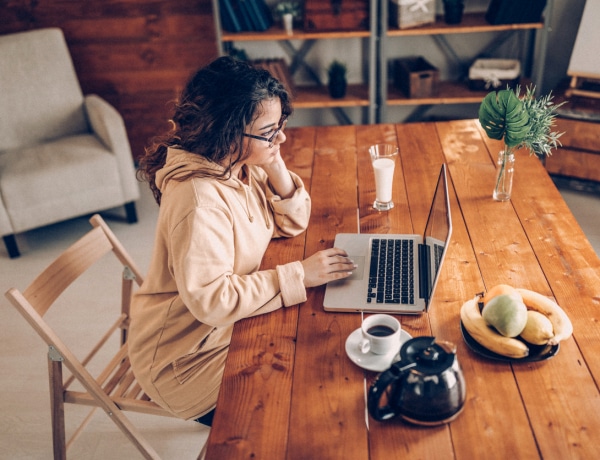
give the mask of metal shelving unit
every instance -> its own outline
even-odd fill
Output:
[[[332,109],[340,125],[352,123],[343,109],[351,107],[365,108],[364,123],[388,122],[387,109],[392,106],[414,106],[414,110],[406,121],[420,120],[430,108],[443,104],[478,104],[487,92],[470,91],[466,83],[459,81],[439,81],[439,90],[436,96],[425,98],[409,98],[390,84],[388,66],[392,56],[386,51],[406,37],[430,37],[442,51],[448,61],[462,68],[465,74],[470,63],[461,62],[446,36],[460,34],[495,33],[496,37],[490,45],[476,53],[473,60],[480,56],[493,55],[494,51],[515,34],[519,34],[523,57],[524,82],[532,81],[538,88],[542,87],[546,54],[546,45],[549,20],[552,14],[553,0],[548,0],[543,20],[537,23],[491,25],[485,20],[484,13],[465,13],[461,24],[447,25],[439,15],[435,23],[408,29],[388,29],[389,0],[370,0],[370,30],[319,32],[306,32],[296,29],[290,37],[278,24],[263,32],[244,32],[232,33],[222,30],[218,0],[212,0],[218,50],[221,55],[227,54],[233,45],[248,42],[275,42],[283,49],[289,60],[289,68],[292,76],[302,67],[312,79],[313,85],[296,86],[294,106],[299,109]],[[362,38],[362,65],[366,80],[363,84],[349,85],[347,95],[341,99],[332,99],[328,94],[327,89],[318,72],[306,63],[306,57],[318,40],[340,40]],[[535,55],[535,43],[539,40],[539,51]]]
[[[470,62],[479,57],[493,55],[494,51],[515,34],[520,34],[523,55],[524,83],[532,81],[538,88],[542,87],[543,81],[548,25],[552,12],[553,0],[548,0],[542,22],[492,25],[486,21],[484,12],[465,13],[460,24],[449,25],[444,22],[443,17],[438,15],[435,23],[408,29],[388,29],[388,0],[380,0],[381,15],[379,47],[378,52],[379,78],[378,113],[377,122],[388,122],[387,111],[388,106],[415,106],[414,110],[406,121],[416,121],[422,118],[430,108],[442,104],[461,104],[480,103],[488,91],[471,91],[465,82]],[[461,68],[461,79],[453,81],[439,81],[437,95],[425,98],[409,98],[389,83],[389,60],[394,57],[388,54],[387,50],[392,48],[391,43],[401,43],[401,37],[427,36],[432,39],[451,63]],[[493,32],[497,35],[490,45],[481,50],[467,63],[460,59],[446,38],[448,35],[485,33]],[[539,51],[534,62],[535,42],[540,39]]]
[[[263,32],[242,32],[232,33],[222,30],[218,0],[212,0],[214,14],[218,48],[220,55],[225,55],[234,43],[269,41],[278,43],[290,60],[289,69],[292,76],[302,67],[313,81],[313,85],[295,85],[294,107],[298,109],[327,109],[332,110],[340,124],[351,124],[351,120],[343,109],[351,107],[365,107],[364,123],[374,123],[376,119],[377,80],[376,76],[377,66],[377,35],[378,1],[374,0],[370,1],[370,25],[369,30],[320,32],[305,32],[301,30],[294,30],[293,35],[288,35],[278,24]],[[306,57],[316,42],[320,40],[342,40],[356,38],[362,39],[362,52],[367,81],[363,84],[349,85],[346,96],[340,99],[334,99],[329,97],[326,85],[319,76],[318,72],[306,63]]]

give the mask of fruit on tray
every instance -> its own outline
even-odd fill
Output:
[[[489,350],[504,356],[517,359],[526,357],[530,353],[528,344],[537,345],[555,345],[571,336],[573,331],[572,323],[563,309],[550,299],[536,292],[520,288],[514,288],[508,285],[497,285],[487,291],[486,295],[479,294],[473,299],[465,302],[461,308],[460,315],[463,326],[475,341]]]
[[[547,316],[535,310],[527,310],[527,324],[519,336],[527,342],[536,345],[542,345],[547,344],[550,339],[554,337],[553,325]]]
[[[513,358],[523,358],[529,355],[529,348],[525,343],[515,338],[503,336],[495,330],[490,327],[484,319],[479,309],[478,301],[480,297],[476,297],[462,304],[460,312],[461,321],[464,327],[474,340],[487,349],[501,355]]]
[[[481,300],[484,306],[493,298],[499,295],[504,294],[513,294],[517,293],[516,289],[510,285],[504,284],[498,284],[493,287],[486,292]]]
[[[534,310],[546,316],[552,324],[554,335],[547,341],[551,345],[555,345],[564,340],[570,338],[573,332],[573,326],[566,312],[554,301],[536,292],[527,289],[517,288],[517,290],[521,295],[528,310]]]
[[[524,329],[527,322],[527,309],[520,294],[516,291],[511,293],[497,295],[489,300],[484,306],[482,311],[482,315],[486,323],[494,327],[498,332],[507,337],[517,337]]]

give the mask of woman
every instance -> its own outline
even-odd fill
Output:
[[[294,237],[306,229],[310,212],[310,199],[300,178],[288,170],[280,153],[280,146],[286,139],[283,129],[292,109],[289,95],[283,86],[266,71],[228,57],[221,57],[197,72],[186,86],[175,108],[172,131],[148,150],[140,162],[139,174],[148,182],[160,207],[154,247],[148,274],[143,285],[133,299],[129,340],[129,351],[133,369],[144,391],[158,404],[184,419],[196,419],[210,412],[215,406],[233,326],[237,320],[305,302],[307,288],[348,276],[355,267],[344,251],[335,248],[321,251],[302,261],[291,262],[269,270],[258,270],[271,237]]]

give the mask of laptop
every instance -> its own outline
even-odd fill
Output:
[[[442,164],[425,229],[424,234],[376,234],[342,233],[336,235],[334,246],[345,249],[351,258],[358,266],[350,277],[327,283],[324,300],[324,310],[329,311],[356,311],[417,314],[427,311],[438,281],[440,271],[450,239],[452,231],[446,165]]]

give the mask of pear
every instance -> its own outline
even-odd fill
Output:
[[[515,337],[521,334],[525,327],[527,322],[527,309],[520,295],[511,293],[498,295],[489,300],[484,307],[482,311],[482,315],[487,324],[491,325],[501,334],[507,337]]]

